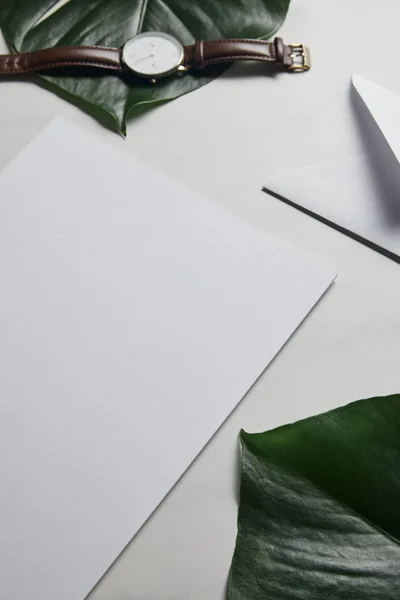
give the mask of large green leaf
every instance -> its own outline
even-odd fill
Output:
[[[345,407],[261,434],[241,433],[242,449],[242,474],[237,543],[232,565],[229,586],[229,600],[398,600],[400,596],[400,395],[355,402]]]
[[[58,3],[56,0],[0,0],[0,27],[12,50],[19,52],[60,45],[89,45],[122,46],[127,39],[142,31],[156,30],[170,33],[186,44],[192,43],[197,38],[206,39],[236,37],[269,37],[281,26],[291,0],[72,0],[52,12]],[[96,117],[110,120],[124,133],[127,115],[135,106],[165,101],[196,89],[210,81],[224,70],[224,65],[202,74],[188,74],[183,77],[173,77],[160,81],[155,85],[131,76],[101,75],[81,76],[53,76],[43,78],[47,86],[83,107]]]

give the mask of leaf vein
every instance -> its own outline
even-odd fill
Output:
[[[280,466],[290,474],[307,482],[312,484],[316,489],[330,499],[335,502],[345,510],[350,512],[356,516],[361,521],[372,529],[373,529],[380,533],[396,545],[396,547],[400,546],[400,541],[384,529],[372,522],[364,515],[360,513],[341,499],[337,498],[321,486],[316,483],[310,478],[303,475],[295,471],[284,462],[278,459],[268,452],[264,453],[268,456],[270,461]],[[269,462],[261,456],[259,457],[267,463]]]

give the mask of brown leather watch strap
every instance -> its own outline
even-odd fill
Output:
[[[184,65],[189,69],[200,69],[208,66],[214,64],[239,60],[252,60],[263,61],[273,63],[279,66],[292,67],[293,63],[292,57],[293,51],[291,46],[284,45],[283,40],[277,36],[274,41],[270,42],[262,40],[246,39],[232,39],[212,41],[198,41],[193,45],[185,47],[185,52]]]
[[[123,67],[121,59],[121,50],[117,48],[110,48],[98,46],[81,46],[79,47],[57,47],[19,54],[0,55],[0,75],[7,75],[22,74],[66,67],[94,67],[117,71],[121,71]]]
[[[302,44],[285,45],[280,37],[276,37],[273,42],[249,39],[234,39],[210,41],[198,41],[192,45],[184,47],[183,66],[189,69],[201,69],[214,64],[239,60],[254,60],[268,62],[295,71],[309,70],[311,64],[308,49]],[[19,54],[0,55],[0,75],[18,75],[69,67],[92,67],[115,71],[130,70],[123,60],[123,49],[98,46],[77,46],[75,47],[57,47]]]

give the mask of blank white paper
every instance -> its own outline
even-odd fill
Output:
[[[310,122],[303,138],[299,139],[281,172],[266,183],[266,190],[278,195],[285,201],[347,233],[389,256],[398,260],[400,256],[400,129],[400,96],[385,88],[358,75],[353,75],[352,80],[348,82],[321,114]]]
[[[0,176],[0,517],[1,521],[0,574],[1,599],[14,600],[83,600],[247,391],[332,282],[335,273],[312,258],[244,222],[145,165],[59,119],[51,124]]]

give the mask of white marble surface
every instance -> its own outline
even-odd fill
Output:
[[[397,45],[400,4],[394,0],[294,0],[281,33],[286,42],[305,41],[312,49],[314,68],[306,75],[279,74],[275,77],[263,76],[261,67],[236,66],[222,78],[196,92],[157,109],[129,124],[127,141],[106,130],[82,112],[34,84],[16,81],[0,83],[0,168],[55,116],[62,115],[173,176],[249,221],[288,240],[301,249],[316,254],[341,272],[335,285],[250,392],[91,595],[91,600],[222,600],[225,596],[228,571],[235,542],[238,493],[238,433],[241,427],[251,431],[259,431],[361,398],[400,391],[398,360],[400,328],[400,266],[259,191],[285,157],[295,136],[354,71],[400,92],[400,76]]]

